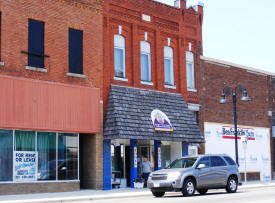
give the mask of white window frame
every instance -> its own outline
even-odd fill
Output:
[[[195,80],[194,65],[194,54],[192,52],[188,51],[186,53],[186,73],[187,89],[188,91],[192,91],[196,92],[195,85]],[[191,75],[192,78],[189,78],[188,71],[187,72],[188,66],[189,65],[191,65],[192,66]],[[192,83],[192,87],[189,87],[189,81],[192,80],[191,83]]]
[[[140,61],[141,63],[141,55],[147,55],[148,59],[148,64],[149,80],[147,81],[145,81],[141,79],[142,82],[152,82],[151,71],[151,47],[150,43],[149,43],[146,41],[140,41]],[[140,63],[140,70],[142,71],[142,68]],[[142,74],[142,73],[141,71],[141,76]]]
[[[173,48],[172,48],[169,46],[164,46],[164,61],[167,60],[171,61],[170,62],[170,74],[171,72],[170,79],[171,83],[170,84],[166,84],[165,82],[165,85],[172,86],[176,85],[174,83],[174,69],[173,56],[174,58],[173,52]],[[165,77],[165,61],[164,64],[164,83],[165,81],[166,78]]]
[[[117,76],[115,72],[116,72],[115,61],[115,49],[123,50],[123,78],[126,78],[126,70],[125,53],[125,39],[122,35],[116,34],[114,36],[114,77],[117,78],[122,78],[119,76]]]

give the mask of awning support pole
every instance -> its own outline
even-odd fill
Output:
[[[161,141],[157,140],[154,140],[154,150],[155,160],[154,169],[155,171],[160,170],[161,170],[162,166],[161,168]]]
[[[130,148],[131,160],[130,158],[131,162],[131,170],[130,174],[131,188],[134,188],[134,180],[136,179],[138,175],[137,166],[137,140],[133,139],[131,139],[130,142]]]

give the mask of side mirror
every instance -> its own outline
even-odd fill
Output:
[[[204,164],[200,164],[197,166],[197,170],[198,169],[206,168],[206,165]]]

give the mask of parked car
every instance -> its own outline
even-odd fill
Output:
[[[77,174],[78,160],[75,158],[70,158],[68,159],[62,160],[58,160],[57,167],[58,179],[61,180],[72,180],[77,179]],[[54,160],[48,162],[46,162],[48,163],[42,166],[42,167],[38,169],[38,180],[55,180],[56,178],[56,161]]]
[[[210,189],[218,189],[225,188],[228,193],[232,193],[236,192],[239,184],[241,184],[241,178],[238,170],[238,166],[232,158],[225,154],[223,155],[207,155],[189,156],[178,159],[174,161],[165,169],[157,171],[151,173],[148,180],[148,187],[152,192],[155,197],[160,197],[164,196],[165,192],[172,191],[181,191],[184,196],[192,196],[196,189],[200,194],[204,194]]]

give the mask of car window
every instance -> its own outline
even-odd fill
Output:
[[[235,161],[230,157],[229,156],[225,156],[223,157],[229,165],[236,165]]]
[[[201,158],[198,163],[197,166],[197,168],[200,164],[204,164],[207,166],[205,167],[210,167],[210,161],[209,156],[208,156]]]
[[[188,168],[193,166],[197,159],[198,158],[185,158],[177,160],[176,160],[171,163],[167,168]]]
[[[217,156],[211,156],[210,158],[211,162],[211,166],[214,167],[222,166],[226,166],[226,163],[221,157]]]

